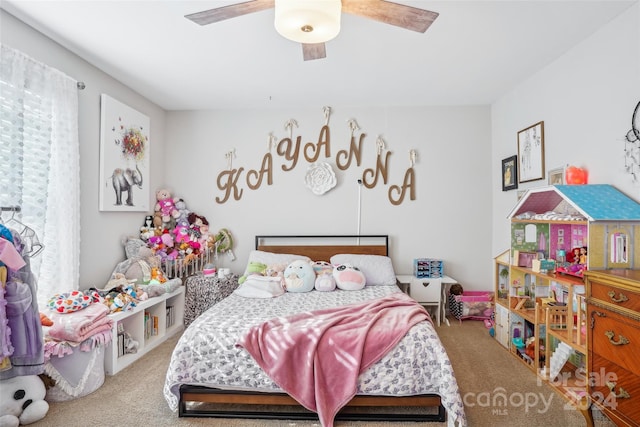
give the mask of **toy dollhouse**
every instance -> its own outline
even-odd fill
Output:
[[[511,248],[496,258],[496,339],[542,378],[573,402],[583,404],[588,387],[576,373],[586,368],[589,351],[587,337],[587,296],[583,275],[588,271],[619,269],[640,269],[640,222],[640,204],[610,185],[557,185],[530,189],[518,202],[509,215],[511,231]],[[589,414],[586,408],[583,412],[588,420]],[[553,381],[561,375],[563,381]]]
[[[588,269],[640,268],[640,251],[634,251],[640,242],[640,204],[610,185],[600,184],[596,185],[557,185],[529,190],[508,216],[512,221],[512,257],[517,257],[517,265],[534,267],[533,260],[553,260],[555,265],[546,265],[557,272],[581,276],[581,270]]]

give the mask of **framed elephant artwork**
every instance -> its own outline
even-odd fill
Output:
[[[150,211],[150,163],[149,159],[151,146],[150,141],[150,121],[148,117],[126,105],[105,94],[101,94],[100,170],[99,195],[100,211]]]

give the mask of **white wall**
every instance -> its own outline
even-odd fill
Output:
[[[103,72],[4,11],[0,9],[0,41],[4,44],[20,50],[35,59],[58,69],[79,81],[86,83],[86,89],[79,91],[79,117],[81,214],[80,285],[82,289],[94,286],[100,288],[104,286],[117,262],[125,256],[120,240],[121,236],[131,233],[135,234],[143,223],[144,213],[100,212],[98,208],[100,121],[100,94],[105,93],[150,117],[151,125],[150,136],[152,147],[151,159],[152,165],[150,176],[152,188],[156,188],[163,175],[164,153],[164,123],[165,111]],[[149,203],[155,203],[155,196],[151,194]],[[45,248],[45,250],[55,250],[55,248]]]
[[[217,175],[227,168],[226,152],[235,148],[237,156],[233,161],[233,168],[259,169],[267,147],[267,135],[272,132],[280,139],[289,136],[283,126],[288,119],[295,118],[300,127],[294,131],[294,137],[301,134],[303,142],[316,141],[323,123],[322,106],[312,110],[264,110],[167,112],[167,159],[174,159],[174,166],[167,169],[165,179],[176,195],[185,199],[189,208],[207,217],[213,231],[226,227],[235,235],[237,262],[222,261],[234,271],[242,272],[256,234],[353,234],[357,233],[358,193],[357,180],[366,168],[375,168],[376,136],[382,135],[391,153],[388,186],[380,181],[374,189],[361,189],[362,210],[361,233],[366,234],[389,234],[391,238],[391,254],[396,272],[411,273],[413,259],[419,257],[442,258],[445,262],[445,272],[456,278],[468,289],[491,289],[490,223],[491,165],[488,107],[361,108],[334,107],[329,125],[331,130],[331,157],[319,159],[333,165],[339,185],[323,196],[316,196],[304,186],[304,177],[308,164],[303,158],[292,172],[282,172],[281,164],[290,164],[274,154],[273,185],[251,190],[244,184],[242,198],[238,201],[232,199],[223,204],[216,203],[215,198],[223,196],[216,183]],[[341,171],[335,167],[336,152],[349,148],[350,133],[346,122],[353,117],[366,135],[362,165]],[[391,205],[387,196],[389,185],[401,185],[409,162],[409,151],[412,147],[418,151],[418,161],[414,167],[416,179],[416,200],[410,201],[408,195],[400,206]]]
[[[293,110],[166,112],[112,78],[5,12],[0,10],[2,21],[1,41],[86,83],[87,88],[79,93],[81,158],[81,239],[80,288],[104,285],[116,263],[124,256],[120,242],[124,235],[137,233],[145,213],[107,213],[98,211],[100,108],[100,93],[106,93],[151,117],[151,188],[167,187],[186,200],[190,209],[208,217],[214,231],[223,227],[229,228],[236,238],[237,261],[227,265],[237,272],[242,271],[255,234],[332,234],[357,232],[357,182],[364,168],[375,168],[375,138],[381,134],[392,154],[389,169],[389,183],[370,190],[362,188],[362,210],[361,233],[391,234],[391,255],[398,273],[409,273],[414,257],[443,258],[446,272],[455,277],[469,289],[489,289],[491,285],[491,230],[491,150],[489,107],[395,108],[350,108],[335,106],[330,123],[332,134],[332,158],[325,160],[334,165],[335,152],[350,147],[346,120],[354,117],[367,137],[362,166],[342,172],[337,169],[338,187],[321,197],[312,194],[302,185],[307,163],[301,162],[294,171],[284,173],[280,168],[282,163],[276,158],[273,186],[253,191],[246,188],[242,200],[218,204],[213,199],[221,195],[216,186],[217,174],[228,166],[223,152],[236,147],[238,157],[233,164],[248,169],[259,169],[269,132],[284,137],[284,121],[295,117],[305,142],[315,140],[324,121],[321,110]],[[408,150],[417,149],[418,157],[415,167],[417,200],[411,202],[407,196],[401,206],[392,206],[387,199],[388,185],[401,185],[409,160]]]
[[[589,184],[605,183],[613,185],[634,199],[640,201],[640,187],[624,170],[625,136],[630,129],[633,110],[640,99],[640,6],[636,4],[631,8],[557,60],[514,89],[492,105],[492,124],[493,236],[492,251],[495,256],[509,247],[509,226],[507,216],[517,201],[516,190],[501,192],[500,160],[517,153],[516,132],[539,121],[544,120],[546,165],[547,170],[570,164],[586,168],[589,173]],[[524,183],[518,189],[523,189],[546,185],[546,180]]]

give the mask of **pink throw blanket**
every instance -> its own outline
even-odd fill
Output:
[[[113,320],[107,316],[109,310],[106,305],[99,303],[94,303],[81,310],[69,313],[58,313],[51,311],[48,315],[54,324],[48,329],[48,336],[59,341],[67,341],[79,343],[94,335],[111,329]]]
[[[323,426],[332,427],[336,413],[356,395],[358,375],[376,362],[398,343],[411,327],[421,321],[431,319],[423,307],[404,293],[395,294],[361,303],[297,314],[286,318],[276,318],[251,328],[235,345],[244,347],[275,383],[309,410],[317,412]]]

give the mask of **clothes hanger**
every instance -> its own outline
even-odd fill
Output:
[[[36,232],[30,227],[19,221],[15,216],[16,212],[20,212],[21,208],[17,205],[12,207],[2,207],[0,214],[0,221],[6,228],[13,229],[21,236],[24,247],[24,255],[32,257],[36,256],[44,249],[44,245],[40,242]],[[1,212],[5,212],[6,211],[11,211],[11,217],[6,221],[2,220]]]

